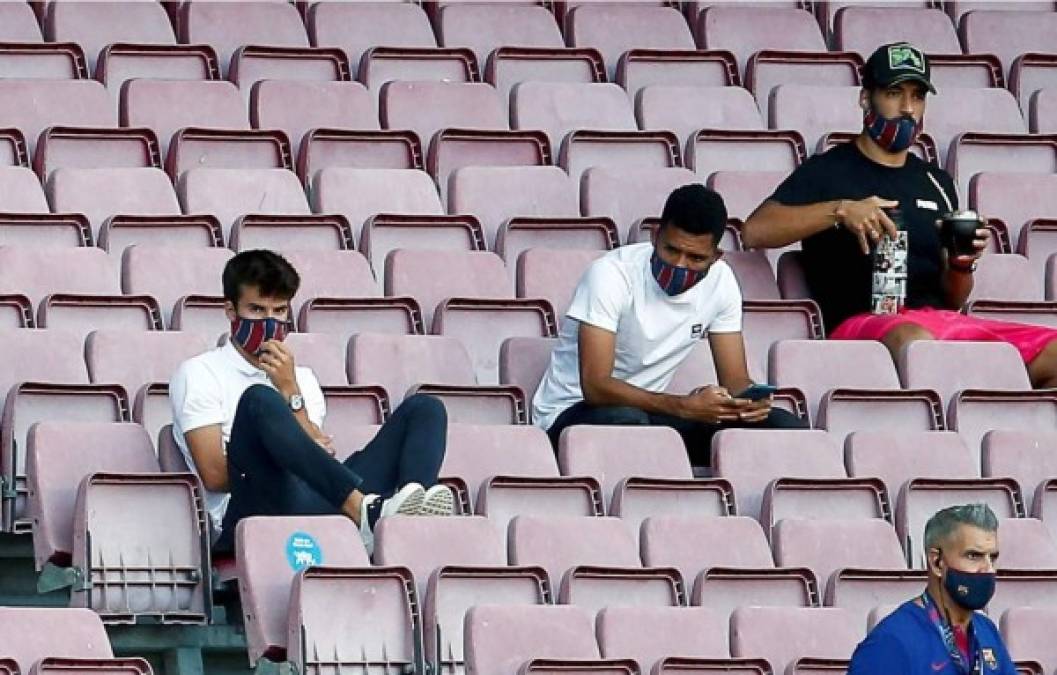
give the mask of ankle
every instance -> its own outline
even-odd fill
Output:
[[[361,511],[364,494],[357,490],[353,490],[346,499],[342,507],[342,512],[354,522],[358,526],[360,525]]]

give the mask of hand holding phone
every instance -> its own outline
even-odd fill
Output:
[[[743,391],[736,395],[736,399],[745,399],[753,401],[759,401],[771,397],[777,392],[777,388],[771,385],[765,384],[754,384]]]

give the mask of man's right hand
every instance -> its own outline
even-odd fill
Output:
[[[836,211],[836,215],[840,224],[854,234],[858,240],[864,255],[869,255],[872,242],[876,244],[886,232],[892,238],[898,237],[898,229],[882,209],[898,207],[899,202],[885,199],[874,196],[859,201],[845,200],[841,201]]]
[[[728,390],[723,387],[714,386],[700,387],[681,399],[681,417],[710,424],[716,424],[724,422],[738,422],[740,413],[744,409],[744,405],[732,397]]]

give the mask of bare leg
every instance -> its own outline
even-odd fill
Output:
[[[898,363],[899,358],[902,348],[913,341],[924,340],[935,340],[934,335],[924,328],[916,324],[910,323],[904,323],[897,326],[884,335],[881,341],[890,352],[894,361]]]
[[[1049,343],[1027,367],[1028,374],[1033,387],[1041,389],[1052,388],[1057,388],[1057,339]]]

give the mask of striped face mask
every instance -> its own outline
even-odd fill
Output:
[[[660,288],[669,296],[677,296],[689,290],[703,278],[706,274],[689,269],[669,264],[662,260],[654,250],[651,260],[651,271]]]
[[[864,127],[869,136],[881,147],[889,152],[901,152],[908,149],[914,142],[922,131],[922,124],[909,115],[902,115],[896,118],[887,118],[880,115],[875,109],[872,108],[864,114]]]
[[[283,341],[292,328],[292,322],[282,321],[272,317],[257,319],[244,318],[236,316],[231,325],[231,340],[243,348],[246,352],[255,356],[259,356],[263,344],[270,340]]]

